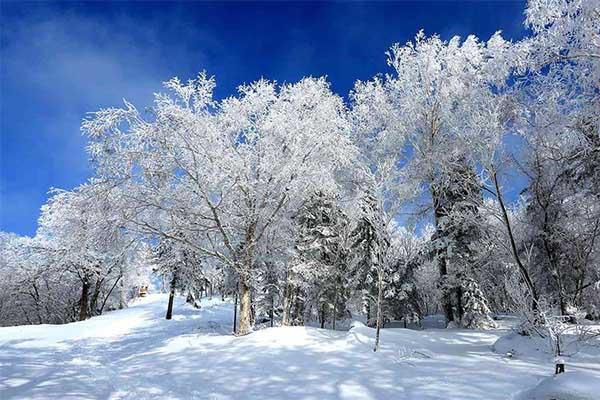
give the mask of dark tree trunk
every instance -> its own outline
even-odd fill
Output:
[[[367,326],[369,326],[371,318],[371,311],[370,300],[367,296],[366,301],[365,307],[366,309],[366,316]]]
[[[235,335],[237,328],[237,317],[238,299],[238,295],[237,290],[234,295],[234,307],[233,326],[233,332]]]
[[[440,278],[442,285],[441,305],[447,322],[454,321],[454,315],[452,305],[451,296],[446,285],[446,281],[448,273],[447,264],[447,256],[445,247],[436,251],[436,257]],[[441,236],[441,229],[439,225],[439,220],[445,215],[441,202],[441,194],[432,187],[432,195],[434,214],[434,222],[436,233]]]
[[[505,226],[507,230],[513,256],[521,274],[532,297],[532,303],[531,308],[535,313],[538,308],[538,297],[537,292],[528,272],[521,260],[518,252],[512,229],[506,208],[504,204],[503,197],[501,193],[496,173],[494,173],[493,178],[497,197],[502,213]]]
[[[273,295],[271,295],[271,300],[270,319],[270,326],[273,327],[274,325],[275,306],[275,296]]]
[[[292,324],[301,326],[304,325],[304,302],[300,295],[300,288],[297,288],[293,291],[295,292],[294,299],[294,312],[292,315]]]
[[[168,307],[166,315],[166,319],[168,320],[172,319],[173,306],[175,293],[176,281],[176,277],[174,274],[171,284],[168,303]]]
[[[90,308],[92,315],[96,315],[98,312],[97,306],[101,288],[102,282],[96,279],[96,283],[92,297],[90,305]]]
[[[380,342],[380,330],[383,324],[383,314],[382,310],[383,294],[383,273],[380,269],[378,272],[378,288],[377,309],[376,334],[374,352],[378,351]]]
[[[99,311],[100,316],[102,314],[105,307],[106,303],[108,299],[112,293],[118,282],[121,280],[122,276],[123,275],[119,275],[119,276],[109,291],[104,299]],[[123,308],[123,304],[121,303],[120,302],[119,308],[121,309]]]
[[[332,329],[335,330],[336,328],[337,309],[338,295],[338,290],[337,285],[335,289],[334,302],[332,324]]]
[[[82,286],[82,290],[81,295],[79,307],[79,320],[82,321],[88,319],[89,295],[90,286],[88,278],[84,278]]]
[[[462,321],[463,313],[464,313],[462,301],[462,296],[463,294],[462,287],[458,286],[456,289],[456,297],[457,305],[456,310],[457,314],[457,318],[459,322]]]

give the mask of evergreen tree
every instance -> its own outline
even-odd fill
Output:
[[[376,337],[374,351],[378,350],[379,346],[380,330],[383,325],[384,319],[384,311],[383,306],[385,285],[385,281],[389,276],[389,263],[388,250],[390,246],[388,235],[387,225],[384,219],[384,212],[376,197],[371,191],[367,191],[361,200],[361,213],[359,223],[354,235],[357,239],[352,247],[362,249],[357,252],[359,255],[358,263],[359,269],[358,275],[365,274],[366,278],[375,275],[376,281],[375,291],[371,285],[363,289],[363,293],[372,298],[369,292],[374,292],[377,294],[375,302],[376,306]],[[368,307],[370,312],[370,304]]]
[[[335,321],[345,315],[348,296],[347,273],[346,269],[347,251],[344,245],[344,230],[348,225],[348,219],[337,203],[335,198],[322,192],[317,192],[304,204],[295,218],[298,229],[298,235],[296,247],[296,264],[295,273],[302,275],[305,281],[312,283],[302,289],[296,288],[296,306],[295,317],[302,319],[299,314],[303,312],[307,316],[311,317],[317,314],[322,326],[330,319],[335,329]]]
[[[463,283],[464,290],[462,294],[462,302],[464,305],[464,310],[461,325],[466,328],[477,329],[487,329],[497,326],[489,316],[490,312],[486,299],[475,280],[471,278],[467,278]]]
[[[352,285],[353,289],[361,292],[363,306],[367,319],[367,324],[371,326],[375,325],[376,312],[375,307],[377,300],[377,291],[378,269],[380,262],[380,253],[390,245],[386,232],[382,230],[383,223],[380,210],[375,197],[372,192],[368,190],[363,195],[359,202],[360,209],[358,221],[351,235],[352,239],[353,260],[352,267]]]
[[[405,321],[416,321],[420,320],[422,313],[420,305],[421,298],[417,289],[417,279],[416,275],[417,269],[424,263],[422,252],[423,246],[418,240],[417,236],[412,232],[402,229],[392,237],[390,252],[390,264],[385,281],[385,290],[384,292],[386,315],[394,319],[402,319]]]
[[[479,215],[478,206],[482,203],[480,188],[478,181],[472,166],[468,164],[464,158],[459,157],[453,165],[439,179],[433,190],[436,231],[432,239],[432,244],[434,255],[438,263],[440,274],[440,288],[442,295],[442,304],[447,320],[460,322],[464,312],[464,306],[462,299],[466,279],[474,277],[478,262],[477,246],[481,233],[482,222]]]

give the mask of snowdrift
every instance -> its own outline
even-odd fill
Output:
[[[600,380],[597,375],[583,371],[568,371],[564,373],[545,378],[537,385],[533,389],[525,391],[518,396],[518,400],[597,400],[600,395]]]

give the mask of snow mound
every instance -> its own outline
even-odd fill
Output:
[[[521,400],[596,400],[600,391],[600,380],[597,375],[584,371],[568,371],[561,374],[548,377],[539,382],[534,388],[523,393],[518,398]]]
[[[346,342],[350,345],[364,346],[370,348],[374,347],[376,330],[374,328],[370,328],[361,322],[355,321],[351,325],[346,337]]]
[[[494,344],[493,349],[495,353],[502,354],[510,353],[515,356],[526,357],[535,357],[543,359],[550,359],[554,357],[554,349],[550,347],[550,343],[548,339],[537,336],[527,336],[521,335],[515,332],[511,332],[499,338]],[[578,360],[583,361],[587,359],[591,361],[600,362],[600,337],[593,337],[589,340],[580,342],[574,334],[563,335],[562,341],[562,353],[571,360]]]
[[[552,355],[547,342],[541,338],[521,335],[515,332],[511,332],[499,338],[493,345],[493,351],[498,354],[506,354],[510,353],[514,356],[523,357],[529,357],[538,356],[541,354],[551,358]]]

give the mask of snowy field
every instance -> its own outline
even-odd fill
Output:
[[[498,338],[508,333],[506,327],[492,331],[387,329],[382,332],[382,352],[373,353],[373,329],[358,325],[346,332],[299,327],[267,328],[239,338],[230,335],[232,306],[217,299],[203,301],[201,310],[193,309],[177,298],[174,320],[163,320],[167,298],[161,294],[150,296],[135,303],[129,308],[84,321],[61,326],[43,325],[0,328],[0,399],[320,399],[597,399],[600,392],[600,353],[580,351],[567,365],[567,373],[554,379],[551,357],[532,348],[507,356],[506,351],[522,345],[517,338],[509,338],[493,346]]]

